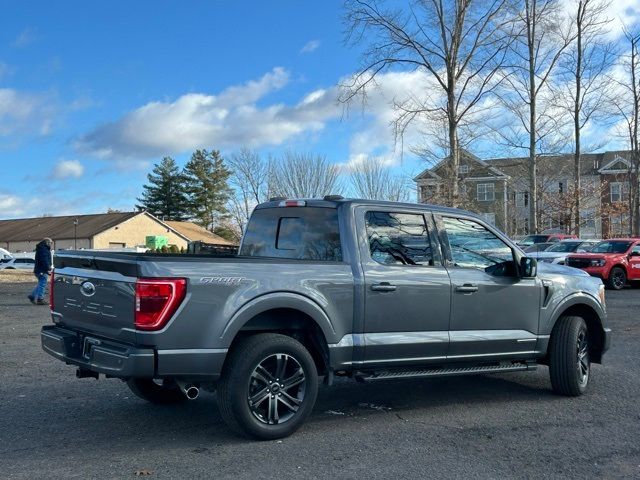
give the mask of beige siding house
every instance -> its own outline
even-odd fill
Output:
[[[144,246],[146,237],[153,235],[167,237],[169,245],[174,245],[179,248],[186,248],[189,242],[199,240],[226,245],[231,243],[190,222],[164,222],[146,212],[118,212],[102,214],[32,218],[8,220],[0,220],[0,246],[12,252],[31,252],[42,238],[49,237],[54,239],[54,249],[102,249]]]

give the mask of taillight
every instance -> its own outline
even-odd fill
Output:
[[[135,328],[143,330],[157,330],[163,328],[167,322],[175,312],[183,300],[186,294],[186,279],[171,279],[156,278],[152,279],[139,279],[136,281],[135,310]]]
[[[50,309],[53,313],[54,309],[54,282],[55,274],[53,270],[52,271],[50,277],[49,297],[50,301],[49,300],[50,305]]]

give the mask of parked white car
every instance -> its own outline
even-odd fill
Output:
[[[536,258],[538,262],[552,263],[557,264],[564,265],[567,256],[572,253],[580,253],[589,252],[600,240],[591,239],[587,240],[579,239],[566,239],[555,243],[542,251],[528,253],[529,257]]]
[[[35,265],[35,260],[31,258],[12,258],[4,262],[0,263],[0,269],[6,269],[33,270]]]

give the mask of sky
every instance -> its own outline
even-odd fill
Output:
[[[416,174],[426,166],[410,152],[410,145],[395,142],[389,125],[394,115],[390,103],[415,88],[426,88],[424,77],[415,73],[396,72],[383,75],[378,92],[370,97],[367,107],[346,109],[336,101],[337,86],[357,70],[361,52],[345,43],[341,1],[306,2],[294,1],[157,1],[66,2],[0,0],[0,218],[90,213],[133,209],[152,164],[169,154],[182,166],[195,148],[219,149],[227,157],[245,145],[267,156],[290,150],[325,155],[330,162],[348,164],[370,155],[391,158],[390,165],[408,175]],[[615,0],[610,10],[615,18],[635,19],[640,0]]]

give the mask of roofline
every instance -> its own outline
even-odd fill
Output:
[[[301,208],[309,207],[334,208],[353,205],[358,206],[366,206],[368,205],[384,207],[392,207],[418,209],[427,209],[435,212],[460,214],[476,218],[480,218],[477,214],[472,212],[461,209],[432,204],[422,203],[396,202],[391,201],[351,198],[346,198],[333,200],[315,199],[304,198],[302,199],[291,198],[286,200],[296,201],[297,200],[306,202],[305,207],[298,207]],[[256,205],[255,210],[271,208],[292,208],[290,207],[279,207],[280,201],[270,201]]]
[[[138,213],[143,213],[147,215],[168,229],[172,231],[172,232],[188,242],[189,242],[193,241],[187,237],[186,236],[175,229],[149,212],[145,210],[142,211]]]

